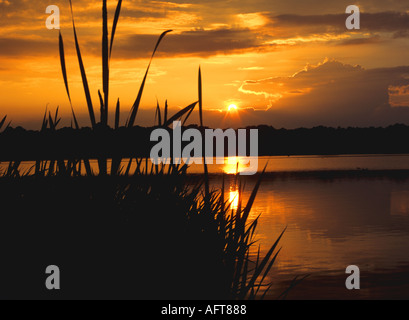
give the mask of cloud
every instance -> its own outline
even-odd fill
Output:
[[[209,14],[206,10],[202,11],[208,4],[201,2],[196,4],[161,1],[129,1],[122,9],[121,15],[114,48],[116,57],[124,59],[146,58],[150,55],[160,33],[167,29],[175,29],[174,33],[169,35],[161,46],[159,54],[167,56],[186,55],[207,56],[220,54],[242,52],[249,49],[256,50],[263,47],[272,47],[264,44],[264,37],[257,33],[257,28],[263,24],[264,15],[253,13],[235,15],[233,19],[239,17],[246,22],[248,26],[230,24],[226,19],[209,21],[203,19]],[[49,4],[44,0],[34,3],[21,0],[17,0],[9,5],[1,2],[0,25],[2,29],[0,33],[1,47],[0,52],[2,56],[54,55],[55,51],[48,39],[56,33],[45,29],[45,9]],[[96,56],[100,56],[101,1],[88,1],[78,0],[73,3],[75,20],[80,39],[81,47]],[[60,6],[62,32],[66,41],[72,41],[71,17],[68,2],[59,0],[53,4]],[[109,1],[110,18],[112,19],[115,8],[116,1]]]
[[[175,29],[174,34],[169,35],[161,47],[160,54],[167,56],[185,55],[205,57],[221,54],[232,54],[250,51],[270,51],[287,46],[314,42],[319,43],[333,43],[341,45],[361,45],[377,43],[383,40],[384,36],[376,33],[388,33],[390,39],[405,38],[409,36],[409,12],[402,9],[406,6],[393,0],[394,7],[401,12],[361,12],[361,31],[353,34],[345,28],[345,6],[337,1],[329,1],[323,9],[320,1],[310,1],[310,5],[291,0],[273,5],[267,0],[248,0],[242,1],[234,0],[226,2],[214,1],[135,1],[123,5],[115,46],[117,58],[132,59],[149,56],[159,34],[166,29]],[[55,54],[55,49],[47,41],[51,32],[45,29],[44,22],[47,16],[45,9],[50,3],[45,0],[31,1],[15,0],[0,2],[0,35],[2,47],[0,55],[21,55]],[[75,0],[73,6],[81,45],[97,56],[100,56],[101,2],[96,1]],[[69,1],[57,0],[53,4],[60,6],[63,34],[71,34]],[[115,9],[116,1],[109,1],[109,10],[111,20]],[[373,1],[362,1],[362,7],[373,7]],[[310,14],[313,8],[320,9],[319,14]],[[377,1],[377,7],[383,8],[382,2]],[[284,14],[284,12],[295,12],[298,14]],[[299,12],[308,13],[302,16]]]
[[[166,39],[161,45],[159,54],[166,56],[185,55],[208,56],[218,54],[222,54],[243,52],[251,49],[252,51],[265,48],[265,44],[261,40],[254,36],[254,32],[248,29],[238,29],[222,28],[213,30],[197,30],[182,32],[178,34],[169,34]],[[149,56],[159,35],[141,34],[139,35],[132,35],[122,39],[118,39],[115,49],[115,55],[121,58],[130,58],[145,57]]]
[[[262,95],[266,98],[265,102],[270,108],[261,112],[262,116],[258,116],[254,120],[268,124],[279,123],[289,127],[322,125],[335,126],[350,126],[385,125],[397,122],[404,122],[409,123],[409,105],[404,105],[403,102],[408,102],[409,66],[389,68],[367,69],[360,66],[354,66],[337,61],[328,59],[317,65],[308,65],[290,77],[273,77],[264,79],[244,81],[239,91],[246,95]],[[251,115],[256,116],[255,112]]]
[[[302,35],[322,34],[331,33],[335,34],[346,33],[351,33],[346,29],[345,22],[349,14],[340,13],[338,14],[304,15],[289,14],[279,15],[268,14],[269,24],[270,28],[277,28],[285,30],[288,37],[293,36],[289,32],[293,32],[299,36]],[[409,12],[385,12],[369,13],[361,12],[361,30],[356,32],[363,33],[368,32],[372,33],[381,32],[393,33],[395,37],[401,35],[406,35],[409,28]]]
[[[351,45],[355,45],[372,44],[379,43],[382,41],[380,36],[377,35],[372,37],[366,38],[361,38],[345,39],[338,43],[338,45],[347,45],[345,46]]]
[[[45,56],[51,53],[55,54],[56,50],[56,42],[49,41],[45,40],[37,39],[31,40],[33,39],[5,38],[0,38],[0,56],[12,57],[25,56]]]
[[[266,69],[263,67],[253,66],[255,67],[239,67],[238,70],[243,71],[258,71]]]

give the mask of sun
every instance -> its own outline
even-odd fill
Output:
[[[238,107],[234,104],[232,104],[228,106],[228,111],[231,112],[229,111],[234,111],[238,110]]]

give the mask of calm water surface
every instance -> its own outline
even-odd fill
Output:
[[[342,156],[282,156],[258,157],[258,171],[262,171],[265,166],[267,172],[289,172],[312,171],[362,170],[409,170],[409,155],[346,155]],[[227,173],[232,174],[236,173],[237,165],[241,158],[237,158],[230,164],[227,163],[227,159],[224,159],[226,164],[216,164],[216,158],[214,164],[208,165],[209,173],[216,174]],[[21,162],[20,168],[22,172],[27,172],[34,169],[35,162],[31,161]],[[189,168],[188,172],[192,174],[203,174],[203,165],[199,164],[192,164]],[[98,163],[96,159],[90,161],[94,173],[98,174]],[[8,166],[8,162],[0,162],[0,171],[6,170]],[[126,168],[129,162],[129,158],[122,161],[122,167]],[[136,169],[136,164],[134,160],[130,170]],[[239,171],[247,165],[239,164]],[[108,161],[108,168],[110,168],[111,161]],[[146,164],[143,160],[142,167],[144,168]],[[151,163],[148,159],[148,167]]]
[[[252,220],[261,214],[257,232],[257,237],[262,253],[266,253],[281,232],[288,227],[281,244],[283,248],[270,278],[277,282],[275,293],[283,290],[294,276],[310,274],[308,278],[292,291],[289,298],[317,298],[321,299],[354,298],[376,299],[401,298],[409,299],[409,178],[384,173],[373,177],[358,175],[350,172],[333,176],[320,174],[300,174],[300,172],[357,170],[409,170],[409,155],[379,155],[375,156],[335,156],[331,157],[311,156],[283,157],[263,157],[259,159],[259,170],[267,164],[267,171],[252,210]],[[345,269],[350,265],[358,265],[361,271],[361,290],[352,292],[345,289]],[[211,182],[213,187],[220,188],[222,184],[222,173],[235,173],[238,166],[234,165],[210,165],[209,170],[212,175]],[[226,177],[227,189],[227,197],[231,199],[233,209],[237,204],[237,187],[232,175]],[[243,199],[248,199],[257,177],[241,177],[246,184]],[[188,172],[193,173],[203,173],[202,165],[192,165]],[[28,162],[21,166],[27,169],[35,164]],[[291,174],[273,174],[278,172],[293,172]],[[92,166],[97,170],[96,161]]]
[[[331,175],[319,174],[299,175],[300,171],[385,170],[409,170],[409,157],[405,155],[387,156],[287,157],[268,157],[260,159],[260,167],[267,165],[267,174],[264,179],[253,207],[252,218],[260,217],[257,236],[261,251],[265,254],[282,231],[288,227],[281,244],[283,248],[270,278],[277,282],[277,293],[286,288],[295,275],[311,275],[290,293],[290,298],[333,299],[409,299],[409,178],[387,173],[371,177],[352,173]],[[348,265],[357,265],[361,272],[361,290],[352,292],[345,288],[346,275],[345,270]],[[237,204],[237,187],[234,179],[230,177],[227,181],[229,188],[227,195],[231,200],[233,209]],[[248,198],[256,181],[255,177],[243,177],[246,187],[244,194],[244,199]],[[220,175],[212,178],[213,186],[220,188],[222,181]],[[226,165],[222,171],[232,173],[236,169]],[[293,174],[281,175],[273,172],[293,172]]]
[[[264,179],[252,210],[252,219],[261,214],[257,236],[262,253],[266,253],[280,233],[288,227],[281,244],[283,248],[278,259],[274,273],[279,281],[291,279],[297,275],[312,275],[293,292],[300,294],[300,298],[310,297],[325,298],[409,298],[409,180],[384,177],[370,178],[359,178],[348,176],[327,179],[311,176],[305,177],[296,175],[278,178],[268,175]],[[362,289],[359,293],[351,293],[345,289],[345,268],[350,265],[360,266],[362,280]],[[230,189],[228,195],[235,206],[236,193],[234,179],[229,179]],[[249,197],[255,178],[243,178],[246,183],[245,199]],[[214,186],[220,187],[222,178],[215,176],[212,180]]]

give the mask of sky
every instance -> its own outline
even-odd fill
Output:
[[[409,123],[409,2],[398,0],[363,0],[355,2],[339,0],[318,1],[314,0],[230,0],[152,1],[124,0],[110,63],[110,123],[112,124],[116,100],[120,98],[123,125],[136,97],[156,41],[162,32],[169,29],[174,31],[165,37],[152,64],[136,123],[143,126],[154,125],[157,100],[163,109],[167,99],[172,114],[198,100],[198,68],[202,69],[205,125],[218,128],[239,127],[261,124],[289,128],[323,126],[385,126],[397,123]],[[68,0],[0,0],[0,117],[7,114],[13,125],[33,129],[39,129],[45,109],[54,110],[59,106],[63,126],[71,123],[70,105],[66,93],[59,60],[58,30],[48,30],[45,26],[47,5],[55,5],[60,8],[61,32],[64,40],[68,78],[74,108],[81,126],[90,126],[75,47]],[[101,42],[102,36],[102,1],[72,0],[78,35],[96,114],[99,108],[98,90],[102,88]],[[357,5],[361,12],[361,30],[348,30],[345,25],[347,5]],[[108,1],[110,31],[117,1]],[[198,111],[191,118],[191,123],[198,123]]]

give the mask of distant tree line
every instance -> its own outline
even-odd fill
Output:
[[[0,136],[0,161],[7,161],[14,160],[27,161],[31,160],[95,158],[104,157],[111,158],[116,156],[127,157],[149,157],[150,151],[154,144],[150,139],[150,135],[154,127],[150,128],[139,127],[111,129],[106,127],[96,128],[96,131],[86,127],[79,130],[68,128],[63,128],[55,131],[47,130],[42,132],[26,130],[20,127],[13,128],[9,127]],[[259,156],[288,155],[328,155],[351,154],[400,154],[409,153],[409,126],[397,124],[384,128],[379,127],[363,128],[335,128],[323,127],[292,129],[276,129],[270,126],[253,126],[245,129],[259,129]],[[197,126],[190,126],[183,129],[192,128]],[[206,128],[201,128],[202,133]]]

